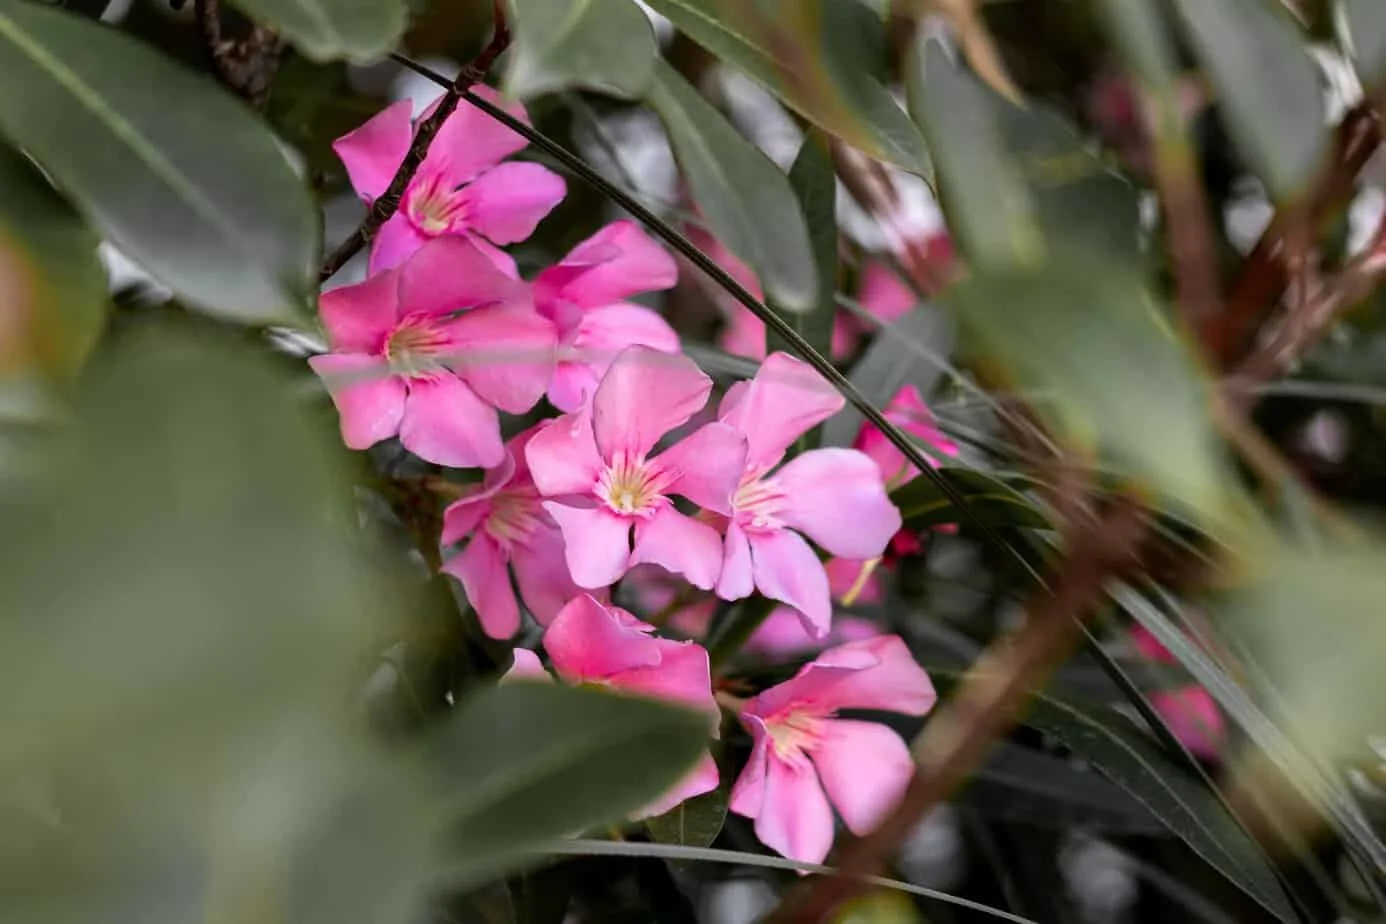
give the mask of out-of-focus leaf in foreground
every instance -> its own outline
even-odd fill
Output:
[[[0,0],[0,132],[34,158],[102,233],[138,263],[188,301],[205,310],[243,322],[262,323],[294,321],[305,314],[320,248],[320,222],[305,184],[296,175],[275,138],[249,108],[203,76],[193,74],[156,51],[104,25],[23,0]]]
[[[34,372],[68,379],[79,370],[98,340],[105,323],[107,303],[106,275],[97,256],[98,238],[33,165],[16,152],[0,144],[0,377]]]
[[[516,46],[506,80],[508,93],[521,98],[578,86],[629,98],[638,98],[649,87],[658,50],[649,20],[631,0],[509,0],[515,11]]]
[[[1370,90],[1380,88],[1386,80],[1386,6],[1373,0],[1340,0],[1342,26],[1360,78],[1364,86]]]
[[[884,41],[879,21],[857,0],[804,0],[766,5],[740,0],[649,0],[649,6],[672,21],[680,30],[724,60],[742,70],[812,122],[875,157],[928,177],[929,158],[921,137],[874,72],[883,57]]]
[[[234,0],[236,6],[276,28],[309,58],[320,61],[343,58],[358,62],[368,62],[382,57],[391,50],[404,31],[407,21],[407,10],[405,0]]]

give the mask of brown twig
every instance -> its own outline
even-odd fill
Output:
[[[873,874],[885,864],[926,813],[948,796],[987,753],[995,740],[1015,722],[1029,693],[1037,688],[1077,641],[1081,619],[1101,601],[1105,585],[1135,565],[1147,525],[1140,506],[1127,498],[1118,498],[1097,526],[1079,533],[1049,595],[1032,604],[1023,628],[1009,638],[993,644],[969,670],[948,702],[938,711],[913,745],[918,769],[898,805],[873,832],[844,849],[836,875],[821,879],[788,901],[768,920],[774,924],[818,922],[862,886],[862,877]]]
[[[319,276],[320,283],[336,274],[347,262],[370,243],[383,225],[398,211],[404,194],[427,155],[430,145],[443,125],[456,109],[463,94],[483,81],[496,60],[509,46],[510,36],[503,0],[493,0],[494,22],[492,37],[480,54],[461,69],[432,113],[418,125],[410,148],[388,187],[372,204],[362,224],[324,259]]]
[[[274,31],[262,25],[254,24],[245,38],[225,39],[222,30],[220,0],[194,0],[194,18],[206,54],[219,81],[245,99],[256,108],[262,108],[266,101],[285,43]]]

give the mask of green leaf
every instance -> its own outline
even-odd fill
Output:
[[[33,165],[16,152],[0,144],[0,292],[0,313],[0,375],[37,371],[62,379],[74,378],[97,343],[105,324],[108,303],[106,274],[97,256],[98,238]]]
[[[506,81],[509,94],[523,98],[577,86],[628,98],[640,98],[649,88],[658,51],[650,20],[631,0],[509,0],[515,11],[516,44]]]
[[[699,847],[711,846],[721,832],[728,811],[729,791],[724,785],[714,790],[686,800],[665,814],[647,819],[645,825],[650,837],[657,842]]]
[[[757,271],[769,299],[788,311],[810,310],[818,301],[818,269],[805,218],[788,179],[768,158],[739,135],[720,113],[666,63],[657,62],[648,100],[665,123],[675,154],[691,190],[692,196],[720,241]]]
[[[1241,154],[1275,199],[1286,202],[1306,193],[1331,151],[1323,80],[1300,35],[1287,16],[1261,0],[1224,0],[1215,4],[1202,0],[1173,0],[1189,40],[1214,85],[1231,134]]]
[[[320,222],[309,194],[276,141],[250,109],[205,78],[193,74],[154,51],[108,27],[21,0],[0,0],[0,132],[34,157],[104,236],[186,300],[209,312],[250,323],[290,322],[304,317],[320,247]]]
[[[480,692],[465,700],[430,744],[431,764],[450,794],[435,812],[449,839],[447,877],[450,887],[464,888],[510,870],[530,856],[538,844],[597,825],[614,822],[658,797],[692,767],[708,745],[708,717],[684,709],[598,690],[519,682]]]
[[[1362,84],[1370,92],[1380,89],[1386,78],[1386,7],[1375,0],[1339,0],[1341,27]]]
[[[1079,704],[1048,694],[1034,694],[1024,724],[1051,735],[1148,808],[1157,819],[1223,875],[1283,922],[1299,921],[1267,860],[1220,802],[1194,778],[1168,760],[1152,742],[1121,715],[1104,707]]]
[[[773,4],[774,12],[744,0],[649,0],[649,6],[705,48],[742,70],[816,125],[874,156],[926,177],[930,176],[929,157],[921,137],[875,74],[886,55],[879,22],[855,0],[797,0],[792,4]]]
[[[940,468],[939,473],[954,485],[966,499],[970,507],[991,526],[1048,529],[1052,526],[1033,502],[1004,483],[981,472],[962,468]],[[900,510],[902,518],[911,529],[921,529],[943,524],[958,523],[960,514],[938,485],[927,478],[917,477],[891,493],[891,500]]]
[[[307,57],[317,61],[347,59],[356,62],[369,62],[383,57],[392,50],[405,30],[408,11],[404,0],[231,0],[243,11],[276,29]]]

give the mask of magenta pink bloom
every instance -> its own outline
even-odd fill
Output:
[[[1148,693],[1147,697],[1155,711],[1165,722],[1176,738],[1192,753],[1208,760],[1218,760],[1226,739],[1226,730],[1223,717],[1211,695],[1200,684],[1192,683],[1187,685]],[[1159,640],[1141,625],[1132,628],[1132,640],[1138,652],[1149,660],[1163,664],[1176,664],[1177,660]]]
[[[921,444],[924,456],[937,469],[939,456],[954,457],[959,453],[959,446],[938,428],[936,419],[924,401],[917,387],[913,385],[905,385],[899,390],[886,407],[884,416]],[[878,465],[890,490],[914,480],[921,473],[880,430],[868,422],[863,426],[853,446],[870,456]]]
[[[447,561],[441,569],[460,580],[484,630],[491,638],[511,638],[520,626],[520,612],[509,574],[512,567],[523,603],[541,624],[549,624],[564,604],[581,593],[568,574],[560,530],[542,506],[542,500],[529,473],[524,450],[536,428],[529,429],[510,440],[502,464],[486,471],[483,483],[445,509],[441,541],[447,547],[471,537],[465,548]]]
[[[746,703],[739,718],[754,740],[751,757],[732,790],[729,810],[754,820],[756,835],[766,846],[794,860],[818,864],[829,854],[834,836],[833,807],[851,832],[865,835],[894,807],[913,774],[914,764],[906,743],[891,729],[876,723],[836,718],[842,709],[880,710],[915,716],[927,714],[937,699],[932,683],[897,636],[884,636],[834,647],[801,669],[793,678],[763,692]]]
[[[716,590],[723,599],[738,600],[756,591],[799,610],[809,632],[820,638],[827,634],[831,618],[830,590],[824,566],[804,536],[832,555],[857,559],[877,558],[901,524],[900,514],[890,501],[875,461],[855,449],[827,448],[810,451],[777,468],[791,444],[803,434],[842,408],[844,401],[828,383],[805,363],[777,352],[766,359],[754,379],[732,386],[719,407],[719,420],[745,435],[749,449],[726,527],[724,562]]]
[[[679,336],[659,314],[649,308],[625,301],[634,295],[668,289],[676,283],[678,273],[676,261],[632,221],[614,221],[574,248],[560,263],[541,272],[534,282],[536,309],[555,323],[559,338],[558,364],[548,394],[551,404],[565,412],[577,411],[590,397],[617,354],[629,346],[642,345],[668,353],[679,352]]]
[[[309,361],[324,380],[340,413],[342,438],[351,449],[363,449],[397,434],[407,450],[430,462],[455,467],[498,467],[504,456],[497,409],[516,414],[530,409],[543,394],[551,377],[556,339],[553,324],[533,310],[527,285],[503,275],[481,251],[463,238],[439,238],[420,250],[403,266],[373,276],[360,284],[333,289],[320,297],[320,313],[331,351]]]
[[[721,715],[712,690],[708,654],[700,645],[656,637],[653,628],[622,609],[604,606],[591,596],[582,593],[562,608],[544,633],[543,644],[557,677],[569,684],[602,686],[621,693],[678,703],[708,716],[710,737],[718,738]],[[660,799],[636,813],[634,817],[648,817],[666,812],[686,799],[716,789],[720,774],[710,753],[705,753],[688,775]],[[506,679],[543,678],[542,668],[532,652],[516,649],[515,663]]]
[[[698,588],[712,589],[721,569],[721,540],[715,529],[678,511],[670,498],[677,494],[708,510],[729,515],[732,494],[745,464],[746,442],[736,430],[726,424],[710,422],[656,456],[650,456],[661,437],[688,422],[705,404],[713,384],[689,358],[635,345],[617,356],[598,385],[589,408],[553,420],[530,439],[527,450],[530,471],[541,494],[552,499],[543,504],[563,532],[568,566],[575,582],[585,588],[606,587],[618,580],[635,564],[650,563],[682,575]]]
[[[435,137],[424,160],[402,196],[398,211],[386,222],[372,242],[369,268],[372,273],[398,265],[427,241],[447,234],[469,237],[513,276],[513,261],[495,246],[521,242],[566,194],[564,179],[539,164],[501,161],[525,147],[526,140],[463,100]],[[415,135],[411,101],[396,102],[333,144],[359,196],[370,205],[385,192],[404,159]],[[511,115],[528,122],[521,105],[503,102],[493,90],[479,86],[474,90],[489,101],[504,106]],[[437,102],[424,115],[433,113]]]

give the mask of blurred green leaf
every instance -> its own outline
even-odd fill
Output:
[[[1124,60],[1145,87],[1167,102],[1175,90],[1177,68],[1169,33],[1157,0],[1101,0],[1099,6],[1118,49],[1124,56]]]
[[[516,682],[475,694],[463,702],[430,744],[430,760],[447,795],[434,816],[449,840],[445,876],[449,887],[463,889],[533,860],[536,846],[598,824],[611,823],[657,798],[688,771],[708,745],[707,717],[681,708],[595,689],[569,688],[534,682]]]
[[[1032,501],[1003,482],[981,472],[969,469],[944,467],[938,470],[966,499],[970,508],[989,525],[1000,527],[1015,527],[1045,529],[1051,528],[1049,521]],[[934,481],[924,477],[918,477],[891,492],[891,500],[899,509],[908,528],[917,529],[959,522],[959,514],[954,505]]]
[[[276,29],[307,57],[319,61],[345,58],[354,62],[367,62],[382,58],[392,50],[404,31],[407,21],[407,11],[404,0],[231,0],[243,11]]]
[[[383,101],[359,93],[350,84],[347,65],[341,62],[317,64],[299,56],[289,56],[277,70],[266,105],[265,118],[276,133],[303,155],[314,184],[321,182],[323,189],[330,191],[346,187],[346,172],[332,145],[337,138],[360,126],[381,110]]]
[[[802,0],[769,8],[743,0],[649,0],[649,7],[670,19],[680,30],[775,93],[786,104],[823,129],[874,156],[928,178],[930,174],[929,157],[920,136],[878,77],[886,56],[879,20],[855,0]]]
[[[699,847],[710,846],[720,833],[725,822],[728,809],[729,784],[684,801],[667,813],[647,819],[645,825],[650,837],[657,842]]]
[[[0,294],[0,375],[34,370],[62,379],[74,378],[94,348],[105,325],[108,304],[106,275],[97,255],[98,238],[30,162],[12,149],[0,144]]]
[[[648,99],[665,124],[675,154],[694,199],[720,241],[756,271],[770,300],[786,311],[811,310],[818,300],[818,269],[804,215],[787,177],[763,154],[740,135],[714,107],[668,65],[658,61]]]
[[[507,92],[517,97],[524,98],[578,86],[627,98],[639,98],[649,89],[658,50],[650,21],[631,0],[509,0],[515,11],[514,27],[516,44],[506,79]]]
[[[1369,92],[1380,87],[1386,80],[1386,6],[1375,0],[1339,0],[1341,21],[1348,40],[1359,77]]]
[[[209,312],[251,323],[290,322],[304,317],[320,247],[320,222],[306,189],[273,136],[251,110],[204,77],[193,75],[154,51],[108,27],[21,0],[0,0],[0,131],[32,156],[113,243],[188,301]]]
[[[828,924],[924,924],[925,920],[911,901],[900,893],[882,890],[874,890],[853,898],[844,903],[827,918]]]
[[[1306,193],[1330,152],[1324,81],[1287,12],[1261,0],[1223,0],[1214,4],[1203,0],[1173,0],[1187,36],[1216,89],[1229,130],[1243,156],[1275,200],[1288,201]]]

